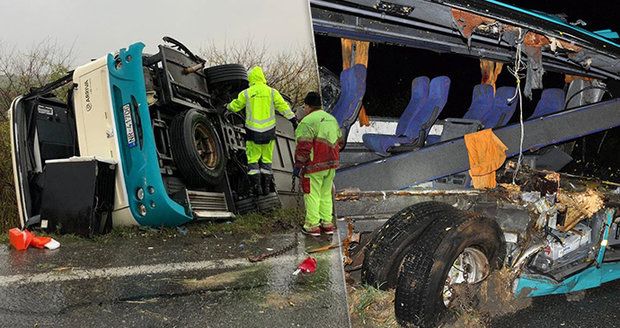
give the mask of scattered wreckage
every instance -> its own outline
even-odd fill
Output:
[[[78,67],[63,78],[16,98],[10,108],[12,155],[19,212],[22,227],[38,227],[89,235],[108,230],[114,225],[176,226],[197,219],[224,219],[253,210],[266,210],[281,206],[281,200],[273,183],[267,195],[252,195],[246,173],[243,116],[225,110],[225,104],[248,85],[246,68],[238,64],[205,67],[205,61],[176,40],[166,37],[155,55],[143,53],[144,44],[137,43]],[[290,176],[294,143],[293,130],[278,117],[277,144],[274,165],[276,184],[290,191]]]
[[[343,165],[336,176],[336,208],[340,218],[340,229],[347,232],[345,267],[354,276],[359,273],[362,282],[383,289],[396,288],[395,311],[399,322],[423,327],[434,326],[453,300],[459,285],[480,283],[494,270],[510,268],[514,295],[531,297],[572,292],[595,287],[620,277],[620,238],[617,184],[567,175],[558,171],[570,161],[571,140],[620,126],[620,99],[610,96],[618,91],[605,86],[620,78],[620,45],[611,40],[618,35],[610,31],[590,32],[551,15],[526,10],[493,0],[443,1],[311,0],[311,10],[315,34],[322,37],[348,39],[359,45],[369,42],[456,54],[480,59],[484,79],[500,71],[502,65],[508,65],[516,86],[495,87],[493,78],[474,87],[471,105],[463,118],[437,120],[449,94],[450,76],[413,78],[411,99],[391,134],[364,133],[359,143],[351,137],[341,153]],[[324,69],[320,70],[324,95],[338,95],[337,101],[324,99],[325,104],[339,120],[346,133],[359,129],[351,124],[363,116],[362,101],[366,88],[366,65],[354,60],[337,77]],[[543,89],[542,76],[546,71],[564,75],[565,88],[544,89],[532,116],[524,118],[521,97],[531,97],[533,89]],[[472,146],[467,139],[480,134],[489,130],[488,147]],[[490,183],[482,189],[471,188],[476,180]],[[514,113],[520,116],[516,123],[509,124]],[[484,168],[485,156],[493,162]],[[506,157],[514,157],[503,165]]]

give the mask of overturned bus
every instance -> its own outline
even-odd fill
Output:
[[[78,67],[66,76],[14,100],[10,109],[11,137],[15,184],[22,227],[37,226],[68,231],[79,226],[86,226],[84,233],[90,234],[107,230],[113,225],[175,226],[197,219],[229,219],[239,213],[277,208],[290,197],[290,178],[294,140],[292,128],[283,117],[278,117],[276,154],[274,158],[275,185],[271,184],[266,195],[253,195],[246,174],[247,164],[244,153],[244,118],[239,114],[226,111],[225,104],[248,85],[246,68],[237,64],[204,67],[205,61],[175,39],[165,37],[156,54],[143,53],[144,44],[137,43]],[[280,188],[281,201],[276,186]]]
[[[340,230],[345,238],[345,269],[366,284],[383,289],[395,289],[395,313],[400,324],[424,327],[435,326],[447,310],[459,306],[454,300],[470,286],[479,286],[494,272],[508,270],[512,295],[530,297],[575,292],[620,278],[620,238],[618,184],[560,172],[570,162],[575,139],[620,127],[620,101],[617,97],[620,74],[620,44],[616,43],[617,33],[608,30],[592,32],[573,25],[557,16],[527,10],[493,0],[447,1],[310,0],[318,63],[329,66],[329,60],[342,53],[342,63],[331,64],[341,73],[333,75],[329,69],[321,68],[321,82],[325,103],[348,136],[335,182],[337,190],[336,203]],[[370,127],[360,127],[354,122],[366,123],[364,110],[381,92],[372,92],[383,84],[397,85],[403,79],[408,86],[405,94],[382,103],[381,110],[387,112],[391,104],[403,104],[393,117],[370,117]],[[388,73],[376,68],[380,51],[398,68]],[[461,74],[467,64],[474,66],[474,84],[462,86],[471,77]],[[500,80],[487,78],[501,70],[501,65],[508,66],[507,78]],[[479,178],[492,179],[491,188],[473,188]],[[543,86],[543,76],[555,75],[556,85]],[[464,59],[451,67],[447,59]],[[446,106],[450,116],[438,119]],[[530,108],[524,103],[533,94]],[[469,88],[468,93],[454,91]]]

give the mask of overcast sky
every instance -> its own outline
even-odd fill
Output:
[[[228,0],[222,1],[206,0],[143,0],[114,2],[98,0],[0,0],[0,48],[18,49],[28,49],[43,41],[48,40],[66,48],[72,48],[73,66],[78,65],[93,58],[97,58],[137,41],[143,41],[147,46],[146,52],[155,52],[162,36],[167,35],[183,42],[191,49],[198,51],[213,43],[220,46],[237,42],[241,43],[250,38],[256,40],[257,44],[265,43],[274,52],[286,52],[292,49],[310,48],[312,37],[307,0]]]

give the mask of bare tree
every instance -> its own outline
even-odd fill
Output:
[[[13,99],[19,95],[27,92],[32,88],[36,88],[61,77],[67,73],[67,69],[70,64],[71,51],[62,49],[54,43],[49,41],[44,41],[27,51],[17,51],[14,49],[8,50],[0,46],[0,120],[6,120],[7,117],[6,113]]]
[[[9,128],[9,122],[5,120],[0,122],[0,208],[3,208],[0,212],[0,231],[5,232],[8,228],[18,226],[18,217],[15,196],[15,192],[12,167]]]
[[[294,50],[284,53],[271,53],[266,45],[256,45],[251,39],[241,43],[236,43],[219,47],[212,44],[201,51],[209,66],[233,63],[239,63],[248,68],[255,66],[261,66],[265,71],[267,83],[292,99],[293,106],[300,105],[307,91],[318,91],[318,75],[315,56],[311,48]]]

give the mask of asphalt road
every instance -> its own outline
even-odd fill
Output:
[[[347,327],[349,322],[339,249],[318,254],[318,271],[312,275],[292,276],[292,272],[298,263],[306,257],[305,250],[337,242],[326,239],[310,239],[298,235],[300,243],[297,249],[257,264],[250,263],[245,257],[289,244],[296,237],[292,233],[265,237],[242,238],[234,236],[201,238],[193,236],[160,236],[106,239],[102,241],[69,240],[56,251],[30,249],[22,253],[0,245],[0,327],[298,327]],[[620,282],[613,282],[586,292],[582,300],[569,302],[564,295],[536,298],[531,306],[514,314],[493,319],[490,327],[620,327]]]
[[[296,238],[294,233],[264,237],[241,238],[237,236],[213,237],[207,238],[180,236],[169,238],[165,236],[108,239],[97,242],[80,240],[63,243],[60,249],[54,251],[31,249],[21,252],[0,245],[0,327],[343,327],[349,326],[343,273],[340,264],[341,256],[338,248],[316,255],[318,267],[314,274],[293,276],[292,272],[307,255],[305,250],[332,243],[331,239],[309,239],[300,235],[297,248],[280,256],[257,263],[250,263],[246,257],[290,244]]]
[[[491,327],[524,327],[530,327],[534,328],[545,327],[620,327],[620,281],[615,281],[587,291],[580,301],[568,301],[565,295],[550,296],[535,298],[531,306],[516,313],[493,320]]]

